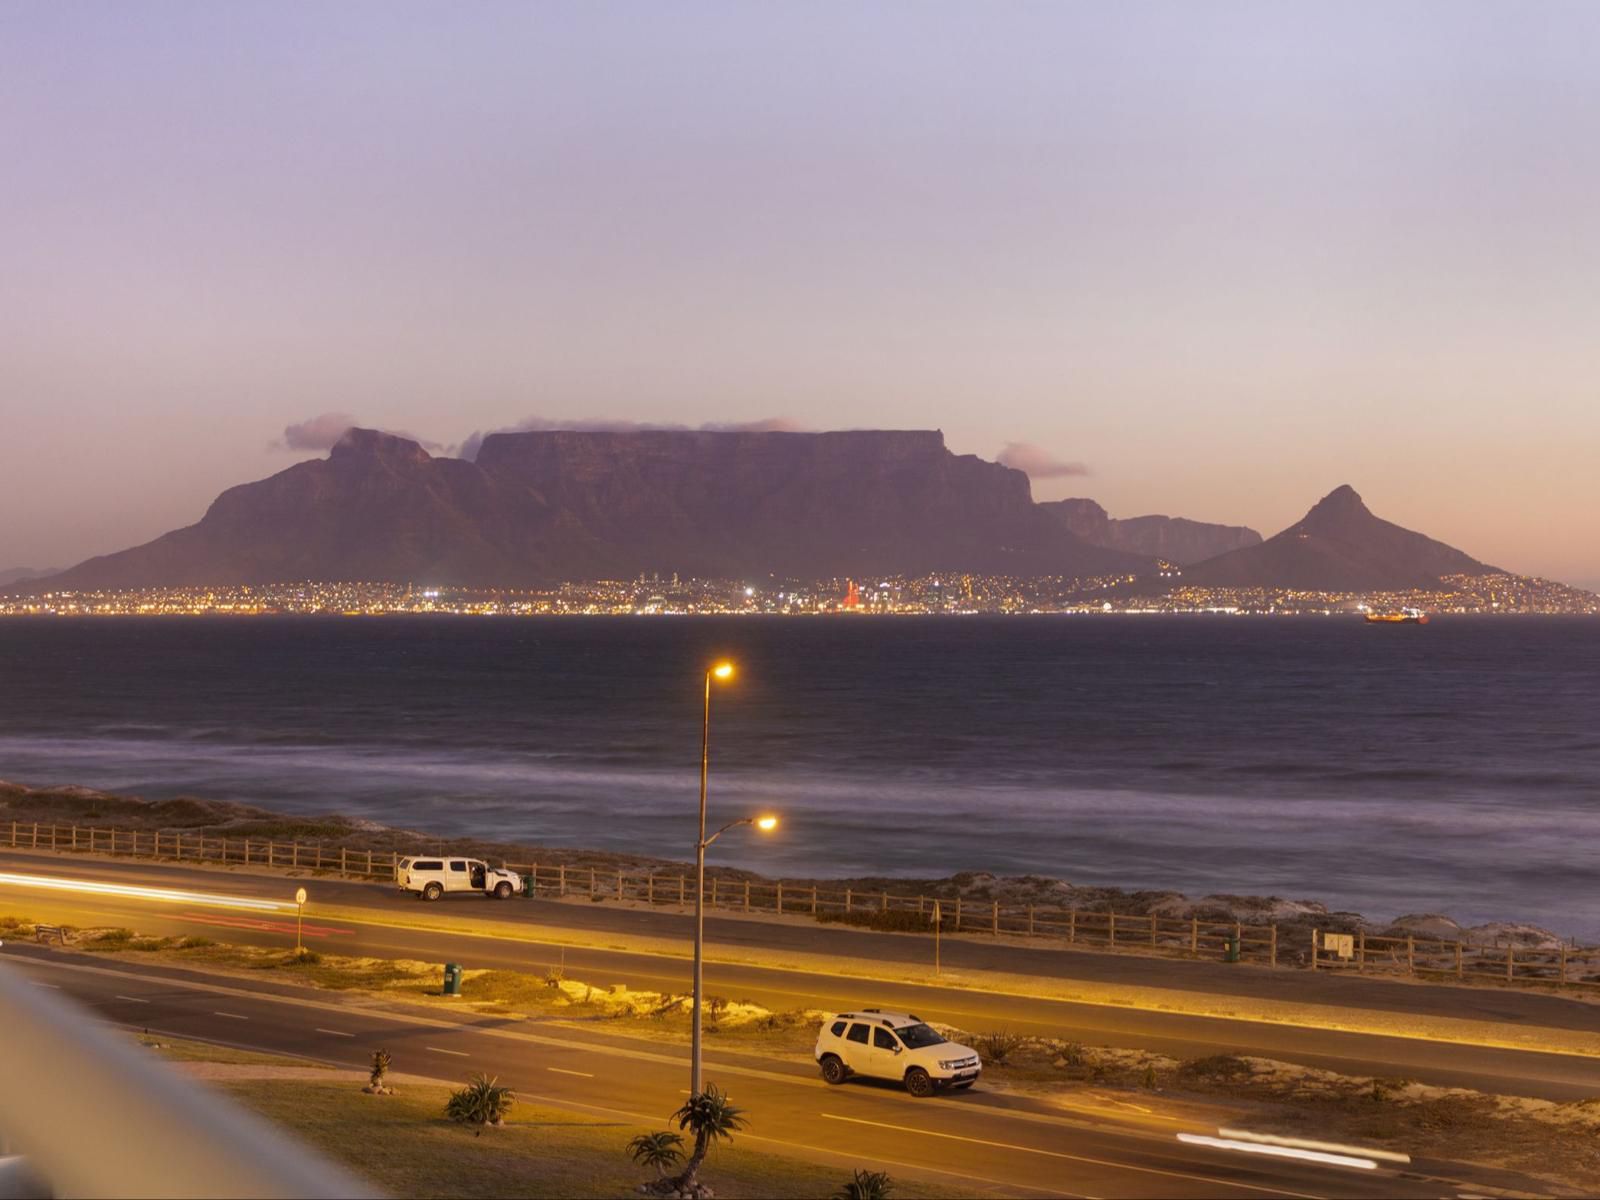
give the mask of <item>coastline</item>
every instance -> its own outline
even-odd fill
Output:
[[[854,888],[863,895],[885,893],[971,902],[1075,908],[1087,913],[1278,925],[1285,928],[1459,941],[1468,946],[1508,946],[1531,949],[1554,948],[1577,941],[1535,924],[1505,918],[1467,927],[1440,913],[1401,914],[1386,922],[1351,910],[1333,910],[1318,900],[1226,893],[1191,896],[1175,890],[1085,886],[1037,874],[1004,876],[982,871],[964,871],[940,878],[897,876],[769,876],[738,868],[707,865],[707,879],[800,887]],[[123,830],[290,840],[334,850],[345,848],[401,853],[459,854],[494,861],[533,861],[583,870],[678,873],[693,866],[681,860],[617,852],[501,842],[401,827],[335,814],[302,818],[247,804],[188,797],[154,801],[74,786],[36,788],[0,779],[0,825],[100,823]]]

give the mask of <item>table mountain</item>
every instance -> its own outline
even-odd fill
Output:
[[[973,456],[951,454],[938,431],[855,431],[826,433],[645,431],[629,432],[543,431],[489,435],[474,461],[432,456],[410,438],[352,428],[328,455],[222,493],[199,522],[135,548],[86,561],[26,591],[322,580],[405,581],[490,587],[634,576],[646,570],[723,578],[785,577],[802,579],[957,571],[1079,575],[1142,569],[1149,561],[1083,542],[1033,504],[1026,474]]]
[[[1345,484],[1324,497],[1296,524],[1256,546],[1235,550],[1185,569],[1183,583],[1205,586],[1238,587],[1281,587],[1325,591],[1400,590],[1434,585],[1446,573],[1479,575],[1500,572],[1454,548],[1376,517],[1352,488]]]
[[[1111,518],[1102,506],[1090,499],[1074,498],[1042,503],[1038,507],[1061,522],[1064,528],[1091,544],[1129,554],[1160,559],[1180,565],[1196,563],[1232,550],[1259,544],[1262,536],[1249,527],[1221,525],[1159,515],[1150,515],[1124,519]]]

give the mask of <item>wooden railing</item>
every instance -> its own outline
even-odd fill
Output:
[[[943,933],[1022,939],[1113,951],[1383,975],[1549,987],[1600,987],[1600,947],[1530,948],[1354,933],[1348,959],[1324,946],[1323,930],[1192,917],[1174,918],[1055,906],[1010,904],[992,900],[713,877],[706,880],[706,904],[743,913],[806,917],[909,932],[931,931],[936,903]],[[87,853],[316,872],[369,880],[392,880],[400,856],[392,851],[177,831],[144,831],[85,826],[12,822],[0,825],[0,845],[29,850]],[[531,894],[549,898],[575,897],[688,910],[693,900],[690,875],[680,870],[611,871],[565,863],[505,863],[530,881]]]

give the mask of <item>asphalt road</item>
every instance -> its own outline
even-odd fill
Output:
[[[1160,1052],[1184,1059],[1224,1052],[1261,1055],[1360,1075],[1400,1076],[1425,1082],[1561,1100],[1600,1094],[1600,1059],[1180,1013],[1121,1005],[1090,1004],[923,984],[869,981],[806,970],[717,962],[719,947],[816,951],[819,936],[855,956],[899,963],[928,949],[924,939],[736,919],[708,919],[707,992],[778,1009],[893,1007],[976,1031],[995,1028]],[[306,923],[306,943],[333,953],[458,962],[468,966],[537,970],[560,962],[570,977],[652,990],[687,991],[690,977],[687,955],[608,948],[607,935],[686,936],[688,920],[678,914],[549,901],[496,902],[463,896],[428,906],[377,885],[325,879],[307,880],[134,861],[100,860],[0,852],[0,870],[284,900],[303,882],[317,898]],[[1278,998],[1336,999],[1397,1013],[1435,1012],[1514,1024],[1600,1031],[1600,1006],[1547,995],[1313,977],[1308,973],[1032,949],[947,939],[946,959],[954,968],[1003,962],[1007,970],[1066,978],[1125,978],[1204,991],[1258,989]],[[293,913],[242,913],[201,905],[40,890],[0,883],[0,909],[80,925],[122,925],[156,935],[206,933],[219,939],[265,945],[293,944]],[[359,919],[318,919],[317,904],[360,913]],[[540,930],[588,942],[581,947],[537,940]],[[417,920],[459,929],[412,927]]]
[[[1446,1167],[1365,1170],[1294,1162],[1180,1143],[1172,1128],[1144,1127],[1092,1114],[1059,1115],[998,1103],[980,1090],[916,1101],[898,1088],[858,1083],[830,1088],[804,1067],[714,1051],[707,1055],[707,1077],[728,1089],[753,1117],[747,1141],[777,1150],[941,1178],[950,1186],[994,1189],[1016,1195],[1123,1197],[1431,1197],[1487,1194],[1466,1172]],[[15,944],[0,949],[0,969],[16,969],[36,984],[82,1002],[110,1022],[166,1035],[294,1054],[362,1070],[376,1045],[391,1049],[397,1071],[456,1081],[479,1069],[497,1075],[527,1099],[632,1122],[659,1124],[686,1093],[687,1065],[683,1049],[477,1016],[411,1014],[373,1008],[327,994],[297,995],[269,984],[212,977]]]

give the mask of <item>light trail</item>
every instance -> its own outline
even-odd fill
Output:
[[[1369,1158],[1401,1164],[1410,1164],[1410,1155],[1400,1152],[1323,1142],[1227,1128],[1220,1128],[1217,1135],[1227,1139]]]
[[[0,885],[108,896],[168,903],[197,904],[256,911],[273,912],[294,909],[293,904],[266,900],[163,888],[116,884],[98,881],[0,872]]]
[[[1374,1159],[1307,1149],[1298,1147],[1184,1133],[1176,1135],[1178,1141],[1187,1144],[1310,1162],[1369,1170],[1377,1168],[1378,1164]]]

